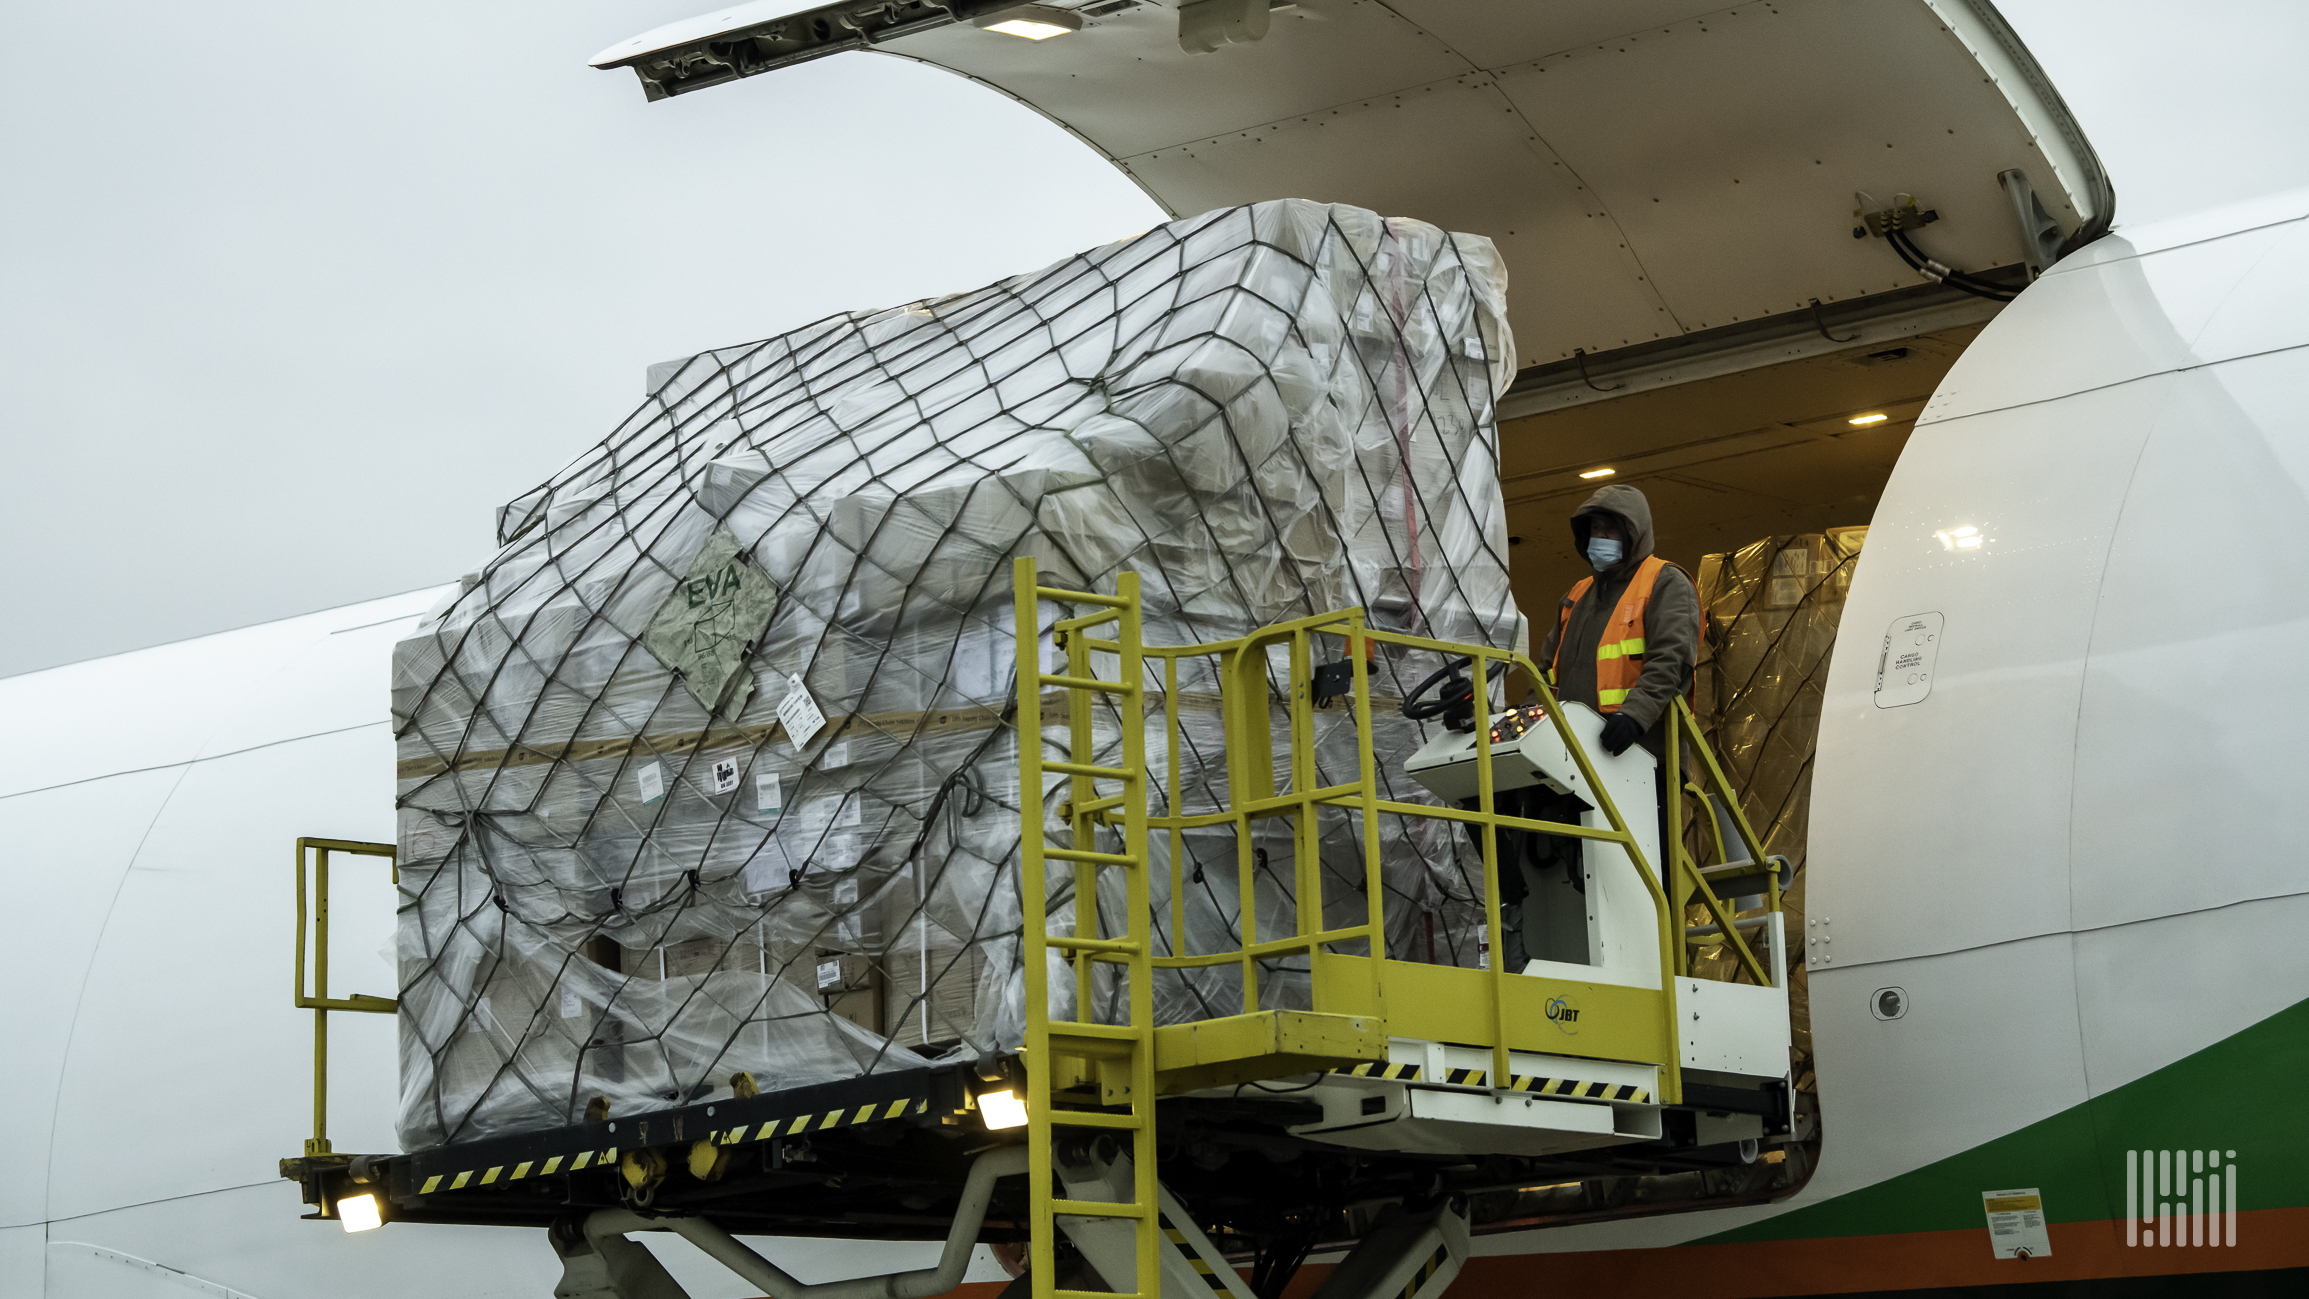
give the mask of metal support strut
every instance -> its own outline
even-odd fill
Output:
[[[1026,1172],[1027,1153],[1022,1147],[1008,1147],[983,1154],[971,1165],[939,1263],[932,1268],[816,1284],[802,1283],[709,1220],[698,1216],[647,1217],[625,1209],[596,1211],[584,1219],[580,1239],[569,1239],[557,1230],[552,1239],[564,1262],[564,1278],[554,1291],[556,1299],[686,1299],[686,1293],[643,1248],[624,1237],[632,1231],[668,1231],[678,1234],[748,1282],[777,1299],[925,1299],[954,1290],[966,1272],[997,1178]]]
[[[1447,1205],[1412,1214],[1390,1213],[1349,1253],[1316,1290],[1312,1299],[1438,1299],[1454,1281],[1470,1252],[1470,1224],[1460,1209]]]

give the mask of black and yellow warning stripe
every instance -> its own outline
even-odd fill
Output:
[[[796,1136],[927,1113],[927,1099],[903,1097],[832,1110],[787,1116],[707,1133],[705,1139],[716,1144],[733,1145],[783,1136]],[[432,1174],[421,1183],[419,1194],[477,1188],[539,1176],[614,1166],[620,1150],[614,1146],[597,1151],[582,1151],[572,1156],[559,1155],[487,1167]]]
[[[926,1113],[928,1108],[926,1099],[900,1098],[886,1102],[878,1102],[817,1113],[794,1116],[708,1132],[705,1139],[716,1144],[733,1145],[764,1140],[781,1135],[790,1137],[832,1129]]]
[[[1172,1225],[1167,1215],[1158,1214],[1158,1219],[1167,1239],[1190,1263],[1214,1295],[1224,1299],[1243,1299],[1229,1283],[1240,1283],[1240,1277],[1230,1268],[1223,1274],[1195,1250],[1189,1243],[1184,1233]]]
[[[1649,1090],[1633,1084],[1620,1084],[1571,1078],[1549,1078],[1517,1075],[1510,1078],[1509,1090],[1557,1097],[1651,1104],[1652,1096]]]
[[[1508,1090],[1568,1098],[1640,1103],[1651,1103],[1652,1095],[1648,1089],[1634,1084],[1615,1084],[1584,1079],[1510,1075]],[[1405,1082],[1431,1081],[1451,1085],[1478,1087],[1487,1085],[1488,1071],[1480,1068],[1453,1068],[1437,1079],[1425,1079],[1420,1065],[1386,1062],[1369,1062],[1332,1070],[1339,1075]]]
[[[1448,1254],[1447,1246],[1438,1246],[1413,1275],[1400,1292],[1398,1299],[1415,1299],[1421,1289],[1437,1275],[1446,1261]]]
[[[1342,1075],[1398,1081],[1418,1081],[1421,1071],[1418,1065],[1378,1061],[1361,1063],[1331,1071]]]
[[[508,1183],[534,1176],[548,1176],[563,1172],[574,1172],[593,1167],[607,1168],[616,1165],[619,1150],[613,1146],[597,1151],[582,1151],[573,1156],[558,1155],[540,1160],[524,1160],[510,1166],[497,1165],[486,1168],[431,1175],[422,1184],[419,1194],[432,1194],[438,1191],[454,1191],[493,1185],[502,1180]]]

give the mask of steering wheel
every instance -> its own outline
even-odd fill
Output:
[[[1419,721],[1441,718],[1448,729],[1465,732],[1474,730],[1474,684],[1463,675],[1473,662],[1472,658],[1463,656],[1448,663],[1409,692],[1401,708],[1402,716]],[[1505,673],[1508,663],[1504,659],[1492,661],[1487,670],[1486,681],[1495,681]],[[1441,685],[1434,699],[1424,697]]]

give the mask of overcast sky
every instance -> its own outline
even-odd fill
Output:
[[[595,441],[639,401],[648,362],[775,333],[829,313],[966,289],[1149,226],[1161,216],[1120,174],[1027,110],[956,78],[894,59],[851,54],[650,106],[629,73],[593,73],[583,60],[617,40],[705,9],[700,0],[417,0],[381,7],[300,3],[24,3],[6,19],[14,61],[0,92],[10,199],[0,214],[0,440],[1,676],[440,583],[488,555],[492,511]],[[2134,223],[2309,182],[2309,5],[2295,0],[2004,0],[2003,7],[2078,115],[2117,184],[2119,221]]]

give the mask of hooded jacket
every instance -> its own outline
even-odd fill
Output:
[[[1602,513],[1619,517],[1628,536],[1627,552],[1619,562],[1600,574],[1575,606],[1567,593],[1562,603],[1571,606],[1568,626],[1562,625],[1560,615],[1547,618],[1547,633],[1535,661],[1544,671],[1555,658],[1560,625],[1565,638],[1556,691],[1559,698],[1597,706],[1596,649],[1611,613],[1638,567],[1654,552],[1654,533],[1648,501],[1640,491],[1627,485],[1609,485],[1595,492],[1574,514],[1571,523],[1577,551],[1584,557],[1594,517]],[[1644,745],[1656,753],[1664,750],[1664,718],[1673,699],[1685,693],[1692,681],[1701,631],[1700,605],[1690,577],[1672,564],[1660,572],[1645,617],[1645,651],[1641,675],[1620,710],[1645,728]]]

